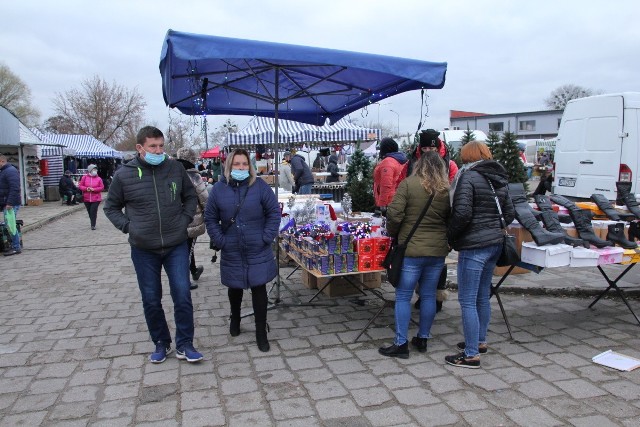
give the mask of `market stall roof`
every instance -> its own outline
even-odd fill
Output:
[[[90,135],[57,134],[49,133],[41,133],[36,131],[35,133],[43,139],[48,142],[62,145],[75,151],[75,156],[91,158],[122,158],[122,152],[113,149]]]
[[[220,149],[219,145],[201,153],[200,157],[203,158],[209,158],[220,157]]]
[[[333,124],[351,112],[391,96],[417,89],[439,89],[444,86],[447,66],[446,62],[434,62],[322,48],[195,34],[168,30],[163,45],[160,60],[163,96],[166,104],[186,114],[197,115],[242,115],[276,117],[322,126],[328,120]]]
[[[380,129],[364,128],[350,122],[346,119],[342,119],[333,125],[316,126],[299,122],[287,120],[279,120],[278,140],[281,145],[290,145],[298,143],[313,146],[325,145],[335,142],[349,142],[375,140],[380,138],[381,133]],[[246,146],[258,144],[273,144],[275,122],[273,118],[255,116],[244,129],[236,133],[231,132],[227,134],[226,142],[228,146]]]

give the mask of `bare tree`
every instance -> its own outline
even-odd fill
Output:
[[[601,92],[571,84],[567,84],[557,88],[551,92],[550,96],[544,100],[545,106],[551,109],[558,110],[564,109],[567,103],[571,100],[594,95],[601,93]]]
[[[0,105],[10,111],[26,125],[30,127],[36,125],[39,119],[40,114],[38,110],[32,105],[31,92],[29,88],[16,74],[12,72],[8,66],[0,63]]]
[[[97,75],[82,82],[80,89],[72,89],[62,94],[58,93],[53,101],[55,112],[73,124],[74,130],[79,133],[91,135],[106,144],[114,147],[123,141],[126,135],[133,129],[137,128],[143,119],[146,103],[144,99],[137,89],[129,90],[115,83],[109,84]]]
[[[183,147],[192,148],[198,152],[204,144],[204,138],[198,116],[188,116],[188,119],[181,117],[177,119],[173,117],[170,117],[169,127],[165,134],[165,152],[172,154],[176,154],[177,150]]]
[[[45,121],[39,128],[44,132],[58,134],[70,134],[77,133],[74,128],[74,124],[64,117],[59,115],[55,115],[57,116],[52,116],[45,120]]]

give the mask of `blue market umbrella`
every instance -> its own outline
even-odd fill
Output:
[[[273,141],[278,141],[278,118],[291,120],[322,126],[328,118],[332,124],[353,111],[394,95],[417,89],[439,89],[444,86],[447,64],[443,62],[432,62],[378,55],[285,44],[195,34],[168,30],[164,41],[159,65],[164,99],[167,105],[189,115],[241,115],[275,117]],[[274,143],[274,154],[278,157],[278,145]],[[278,171],[275,161],[276,195]]]

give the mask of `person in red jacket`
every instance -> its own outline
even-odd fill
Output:
[[[97,214],[99,206],[102,200],[101,192],[104,190],[104,183],[100,176],[98,176],[98,167],[94,164],[90,164],[87,168],[87,172],[80,180],[78,187],[83,192],[83,200],[90,219],[91,231],[96,229]]]
[[[409,162],[405,154],[398,151],[398,145],[390,136],[382,139],[380,143],[379,154],[381,160],[376,166],[374,170],[374,197],[376,206],[380,208],[383,212],[391,202],[401,181],[407,176]]]

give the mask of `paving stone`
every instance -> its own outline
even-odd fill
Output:
[[[560,365],[566,368],[572,368],[582,366],[589,365],[593,363],[589,357],[589,359],[577,356],[575,354],[561,353],[556,354],[551,354],[547,356],[547,358]],[[595,355],[596,353],[592,354]]]
[[[85,385],[98,384],[104,384],[108,371],[105,369],[93,369],[95,370],[77,372],[72,375],[68,385],[72,386]]]
[[[285,419],[302,417],[315,415],[315,412],[311,403],[307,398],[292,398],[290,399],[284,399],[270,402],[271,410],[275,419],[278,420],[285,420]]]
[[[32,411],[34,412],[15,414],[7,415],[2,418],[2,423],[7,426],[17,426],[21,425],[30,426],[36,426],[41,425],[47,413],[46,411]]]
[[[613,395],[625,400],[636,399],[640,396],[640,383],[636,383],[626,380],[620,380],[604,383],[601,387]]]
[[[442,377],[429,378],[425,380],[425,381],[434,392],[438,394],[458,390],[465,388],[465,384],[455,377],[451,376],[440,376]]]
[[[258,390],[258,386],[256,381],[252,378],[234,378],[220,381],[220,387],[222,394],[226,396],[231,395],[242,393],[251,392]]]
[[[68,380],[65,378],[57,378],[53,379],[36,380],[32,382],[29,387],[29,394],[45,394],[55,392],[59,392],[63,390]],[[2,389],[9,391],[9,389]]]
[[[362,415],[351,399],[347,397],[348,398],[342,398],[325,400],[321,400],[317,402],[315,407],[318,412],[320,419],[324,420],[349,417],[356,417]]]
[[[169,420],[174,420],[177,413],[177,401],[173,400],[164,400],[161,402],[155,402],[138,405],[135,418],[136,423],[140,423]]]
[[[82,401],[84,402],[64,403],[57,403],[49,413],[49,418],[56,420],[68,420],[82,418],[91,416],[96,406],[95,401]]]
[[[517,384],[517,389],[523,394],[528,397],[532,399],[538,399],[551,397],[555,396],[559,396],[564,394],[564,392],[552,385],[544,381],[540,380],[535,380],[524,383]]]
[[[245,393],[237,395],[228,396],[224,398],[224,407],[227,411],[232,412],[259,411],[266,407],[265,403],[260,392],[256,391],[257,392]]]
[[[309,396],[314,400],[319,400],[337,397],[344,396],[348,394],[347,390],[336,380],[330,380],[326,381],[317,383],[310,383],[305,385],[309,393]]]
[[[282,370],[268,371],[263,373],[259,373],[258,376],[259,379],[262,384],[272,384],[280,382],[290,382],[296,379],[293,373],[284,369],[280,369]]]
[[[436,404],[442,402],[441,399],[434,395],[429,391],[421,387],[412,387],[414,388],[401,389],[393,391],[393,394],[397,400],[401,405],[414,406],[419,405],[419,406]]]
[[[489,391],[491,391],[509,388],[509,385],[496,376],[489,373],[463,377],[463,380],[470,384],[482,389]]]
[[[337,375],[341,375],[349,373],[365,371],[366,367],[362,363],[356,359],[352,359],[348,360],[338,360],[325,362],[332,372]]]
[[[587,404],[590,399],[577,400],[568,396],[559,396],[554,398],[543,399],[540,401],[540,405],[558,417],[565,419],[569,417],[577,417],[595,413],[596,412],[593,407]]]
[[[531,400],[514,390],[497,390],[493,392],[484,394],[484,396],[488,402],[499,408],[512,409],[529,406],[532,404]]]
[[[315,368],[319,368],[323,366],[322,361],[316,356],[302,356],[300,357],[294,357],[286,359],[287,364],[289,365],[291,369],[295,371],[311,369]]]
[[[529,368],[535,366],[547,365],[551,363],[550,360],[545,359],[544,357],[531,352],[516,354],[507,356],[516,363],[524,367],[528,367]],[[555,355],[551,354],[553,355],[549,355],[549,358],[551,358]]]
[[[300,385],[300,383],[296,381],[291,381],[293,382],[279,383],[270,385],[268,389],[265,390],[265,396],[268,401],[274,401],[299,397],[307,397],[306,389]]]
[[[604,427],[614,427],[620,424],[613,422],[605,416],[599,415],[594,415],[592,416],[583,417],[579,418],[570,418],[568,421],[573,425],[577,427],[589,427],[593,426]]]
[[[57,393],[48,393],[50,394],[30,395],[22,396],[17,399],[11,409],[12,413],[28,412],[33,411],[39,411],[47,409],[54,405],[59,396]]]
[[[597,387],[591,383],[586,381],[582,379],[575,379],[573,380],[555,381],[555,385],[560,388],[573,397],[579,399],[601,396],[607,394],[607,392]]]
[[[216,390],[203,390],[199,391],[194,391],[190,393],[183,393],[180,402],[180,407],[181,411],[186,411],[194,409],[198,409],[216,407],[220,406],[220,400]]]
[[[340,375],[339,374],[338,378],[347,389],[352,390],[376,386],[380,384],[379,379],[375,376],[369,373],[365,372],[358,372],[356,373],[351,373]]]
[[[368,419],[372,426],[392,426],[411,423],[413,420],[403,409],[397,406],[393,406],[387,408],[371,410],[365,410],[364,415]]]
[[[603,415],[611,417],[630,418],[640,419],[640,405],[636,404],[635,406],[630,404],[627,400],[623,400],[611,395],[606,396],[601,396],[592,398],[585,401],[586,404],[595,409],[596,412]]]
[[[270,427],[275,425],[266,410],[259,410],[251,411],[249,408],[248,410],[228,416],[227,425],[230,427],[244,427],[248,426],[257,427]]]
[[[224,426],[226,423],[226,419],[221,408],[211,408],[207,409],[200,409],[190,410],[182,412],[182,424],[190,426]]]
[[[470,425],[476,427],[490,427],[511,425],[510,421],[503,415],[497,411],[485,410],[475,410],[477,411],[472,411],[460,413],[460,416]]]
[[[382,387],[372,387],[370,388],[354,390],[351,393],[358,406],[363,407],[378,406],[388,401],[392,398],[387,389]]]
[[[398,375],[388,375],[381,377],[380,376],[380,380],[388,389],[393,390],[401,388],[416,387],[420,385],[420,382],[411,376],[407,374],[400,374]]]
[[[140,382],[132,382],[128,383],[113,385],[109,385],[104,388],[104,395],[103,399],[106,401],[123,399],[124,398],[137,397],[139,393],[140,386]]]
[[[121,399],[103,402],[100,403],[97,409],[97,418],[125,418],[131,420],[136,412],[136,406],[137,402],[135,398],[129,398],[127,399]]]
[[[535,420],[535,426],[552,426],[563,425],[564,423],[551,415],[541,408],[534,406],[529,406],[529,407],[513,409],[504,414],[517,424],[523,426],[530,426],[533,420]]]
[[[303,382],[319,382],[328,380],[335,377],[332,372],[325,368],[320,368],[318,369],[312,369],[300,371],[297,373],[297,377]]]

